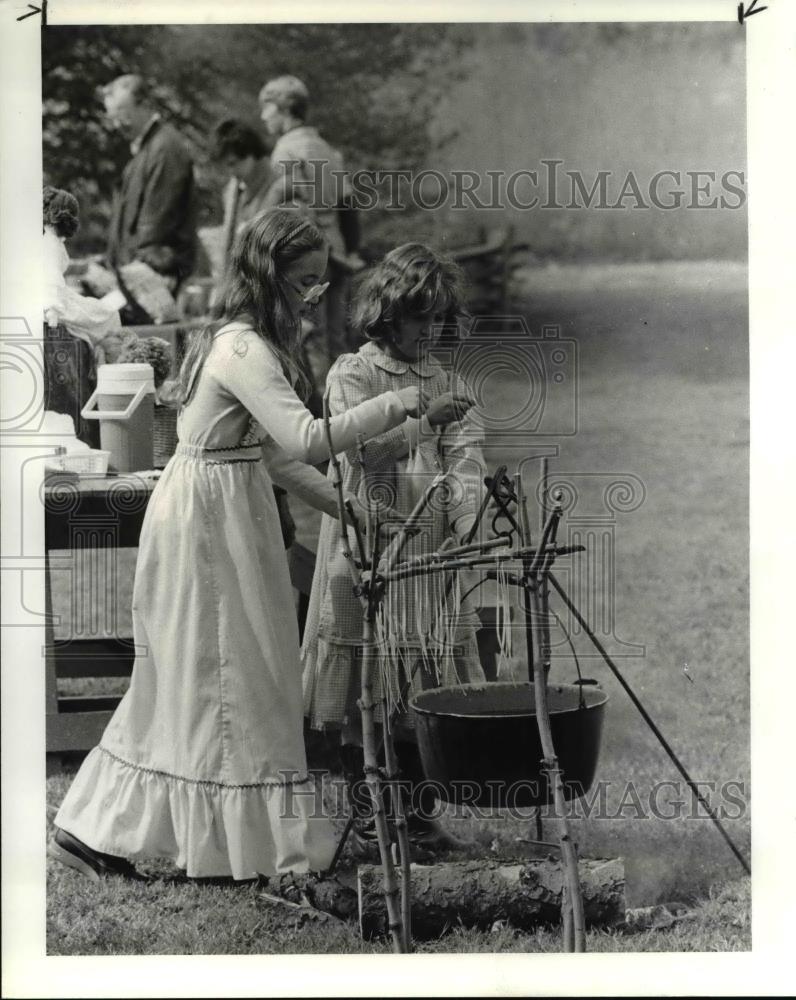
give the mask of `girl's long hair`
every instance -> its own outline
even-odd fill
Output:
[[[367,338],[378,341],[390,339],[407,320],[422,319],[439,312],[444,315],[444,327],[455,326],[458,320],[468,315],[463,305],[462,272],[458,265],[426,245],[419,243],[408,243],[393,249],[367,273],[359,287],[353,311],[352,322],[355,329]]]
[[[325,242],[322,233],[311,221],[290,210],[272,209],[254,218],[236,239],[222,292],[212,310],[213,321],[195,336],[182,364],[173,403],[184,405],[189,401],[211,348],[215,332],[231,321],[247,322],[278,357],[286,376],[302,399],[308,399],[311,388],[308,378],[297,359],[300,345],[300,320],[292,311],[286,290],[285,271],[305,254],[324,248]]]

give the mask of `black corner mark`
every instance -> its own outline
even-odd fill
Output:
[[[760,13],[768,9],[766,6],[761,7],[757,7],[757,0],[752,0],[748,8],[744,9],[744,2],[739,3],[737,9],[738,23],[742,25],[747,17]]]
[[[41,6],[39,7],[29,3],[26,5],[30,8],[28,12],[16,18],[18,22],[26,19],[37,14],[41,14],[42,16],[41,20],[42,26],[46,26],[47,22],[47,0],[41,0]]]

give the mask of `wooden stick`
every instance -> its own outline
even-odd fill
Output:
[[[362,723],[365,779],[370,795],[384,881],[384,894],[388,918],[388,924],[393,943],[393,950],[397,953],[405,953],[405,938],[399,902],[399,888],[392,856],[378,765],[372,689],[372,676],[374,656],[372,621],[365,619],[360,704]]]
[[[356,568],[347,538],[345,501],[342,486],[342,472],[333,444],[329,403],[329,394],[327,390],[323,403],[324,422],[331,462],[335,475],[334,484],[337,492],[344,551],[357,595],[363,608],[364,615],[360,706],[362,725],[365,781],[370,794],[384,879],[384,896],[393,949],[397,953],[404,953],[406,945],[401,913],[397,898],[399,891],[391,851],[379,774],[376,744],[372,676],[375,655],[374,632],[374,620],[375,608],[365,591],[363,573]]]
[[[333,445],[329,404],[329,392],[328,389],[323,398],[323,417],[327,441],[330,452],[330,462],[334,472],[333,485],[337,493],[342,549],[355,585],[361,582],[356,571],[348,537],[345,498],[343,492],[343,483],[341,466]]]
[[[517,517],[521,544],[524,548],[530,544],[529,533],[522,517],[522,511],[524,496],[521,472],[517,471],[513,476],[514,484],[514,489],[517,505]]]
[[[406,577],[426,573],[435,573],[446,572],[450,570],[469,569],[484,565],[492,566],[497,563],[522,561],[527,557],[541,556],[546,551],[550,551],[553,555],[560,554],[568,554],[569,549],[580,550],[576,547],[563,547],[559,549],[547,546],[546,550],[529,549],[521,549],[503,553],[499,552],[429,563],[418,566],[414,566],[406,563],[400,564],[390,571],[378,574],[380,578],[387,582]]]
[[[548,459],[542,456],[541,463],[540,496],[539,529],[541,533],[547,520],[546,512],[547,504],[548,465]]]
[[[523,543],[524,546],[531,546],[532,542],[532,535],[527,504],[527,497],[522,486],[521,474],[517,472],[517,477],[519,484],[517,492],[518,498],[518,506],[519,510],[518,519],[522,529]]]
[[[383,558],[385,565],[385,571],[383,575],[385,579],[400,555],[408,540],[410,532],[414,530],[433,494],[448,478],[447,473],[440,473],[426,489],[413,510],[385,551]]]
[[[506,466],[499,466],[493,478],[487,481],[487,491],[483,498],[477,515],[465,539],[465,544],[472,543],[485,514],[490,500],[494,495],[498,484],[506,472]],[[375,603],[383,594],[387,580],[382,574],[376,580],[376,568],[379,564],[379,560],[374,552],[371,559],[371,564],[373,577],[370,589],[370,600],[375,613]],[[345,843],[354,825],[354,818],[352,815],[347,821],[330,867],[329,871],[334,872],[339,861]],[[399,703],[403,703],[410,687],[415,667],[410,678],[406,679],[402,688]],[[446,591],[446,596],[451,592],[453,579],[448,580]],[[405,531],[409,535],[418,529],[408,532],[404,523],[398,531]]]
[[[361,473],[361,482],[365,488],[365,494],[367,502],[365,506],[366,516],[366,534],[370,539],[372,528],[372,515],[367,478],[367,471],[365,457],[365,452],[366,446],[365,439],[363,434],[358,434],[358,457]],[[371,563],[371,568],[374,568],[375,564]]]
[[[364,540],[359,522],[354,510],[353,505],[350,500],[345,500],[345,509],[349,516],[354,531],[357,548],[360,560],[360,565],[362,569],[369,569]]]
[[[392,735],[386,715],[386,700],[384,706],[385,717],[382,728],[382,739],[385,755],[385,769],[393,810],[401,871],[400,906],[402,929],[403,953],[412,952],[411,916],[411,861],[408,829],[401,790],[397,782],[399,776],[397,760]],[[375,528],[371,540],[371,550],[369,567],[371,572],[366,614],[372,634],[379,597],[375,577],[375,569],[378,565],[379,553],[379,514],[375,512]],[[358,456],[361,472],[361,479],[366,489],[366,525],[368,533],[374,530],[367,487],[367,472],[364,436],[358,435]],[[361,546],[362,560],[366,559],[363,541]],[[377,747],[375,754],[377,760],[379,751]]]
[[[526,575],[527,589],[531,589],[538,626],[539,640],[539,654],[534,665],[534,685],[536,718],[543,754],[543,763],[552,792],[556,817],[559,825],[559,836],[567,889],[567,906],[570,911],[564,922],[564,946],[576,952],[585,951],[585,923],[577,857],[566,814],[566,805],[561,772],[552,737],[547,694],[547,678],[550,666],[550,641],[548,621],[548,602],[547,575],[554,557],[548,554],[544,558],[537,584],[533,586],[533,575]],[[545,534],[554,541],[562,506],[557,502],[545,527]]]
[[[441,546],[438,551],[415,556],[393,568],[423,567],[445,559],[454,558],[467,555],[476,554],[496,548],[501,548],[511,545],[511,540],[505,537],[487,540],[482,543],[476,543],[447,547]]]
[[[412,893],[411,888],[411,859],[409,837],[401,786],[398,782],[399,776],[399,769],[391,730],[385,723],[382,728],[386,775],[389,785],[398,845],[401,874],[401,913],[403,929],[404,952],[412,953],[411,912]]]

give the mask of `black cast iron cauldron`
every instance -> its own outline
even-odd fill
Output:
[[[541,806],[553,802],[546,777],[541,770],[542,751],[537,726],[533,685],[527,682],[495,682],[439,688],[423,692],[411,698],[410,705],[414,711],[420,752],[426,779],[437,784],[439,799],[454,804],[496,808]],[[547,689],[552,736],[562,773],[566,800],[584,796],[593,782],[597,765],[605,705],[609,697],[599,688],[580,688],[574,685],[552,685]]]

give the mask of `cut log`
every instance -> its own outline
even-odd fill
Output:
[[[312,874],[298,875],[288,873],[280,876],[275,876],[267,881],[268,892],[262,896],[266,902],[270,894],[290,903],[305,907],[309,906],[339,919],[353,921],[357,915],[357,896],[353,884],[348,884],[340,878],[336,877],[323,878]]]
[[[433,939],[456,926],[488,930],[497,921],[507,921],[517,929],[529,930],[544,924],[558,924],[561,919],[561,903],[564,878],[560,861],[551,859],[498,860],[453,862],[430,865],[412,864],[412,936],[419,941]],[[619,859],[581,859],[579,867],[587,925],[607,927],[622,924],[625,916],[625,879],[623,862]],[[387,929],[381,870],[377,866],[363,865],[358,868],[358,897],[360,932],[365,939],[384,935]]]

